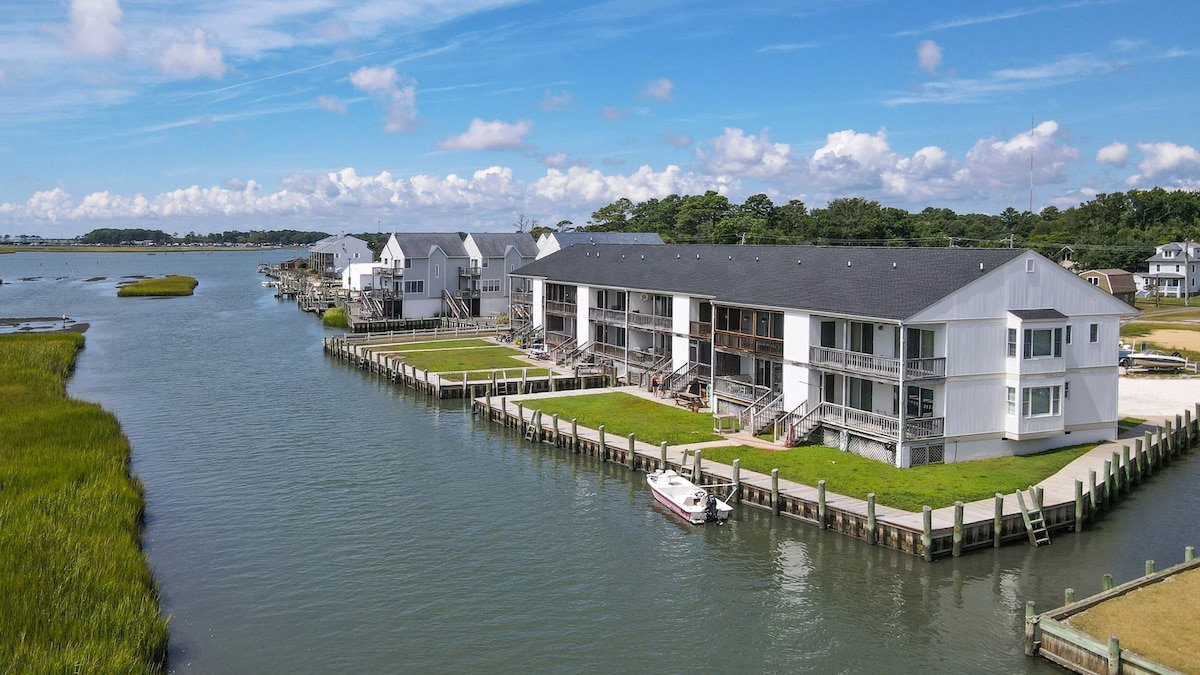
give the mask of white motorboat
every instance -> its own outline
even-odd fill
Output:
[[[708,522],[722,523],[729,518],[732,508],[728,503],[674,471],[661,469],[647,474],[647,482],[651,489],[655,499],[670,509],[675,514],[694,524],[702,524]]]
[[[1145,350],[1138,352],[1130,352],[1122,356],[1120,364],[1126,367],[1134,367],[1152,370],[1179,370],[1187,366],[1187,359],[1183,357],[1177,352],[1170,354],[1157,350]]]

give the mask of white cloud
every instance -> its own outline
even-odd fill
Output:
[[[546,89],[543,99],[540,101],[539,106],[542,110],[551,111],[557,111],[564,110],[570,107],[573,102],[573,96],[570,92],[563,91],[557,94]]]
[[[690,146],[693,142],[691,136],[685,133],[676,134],[667,129],[662,136],[665,142],[669,145],[676,148],[682,148]]]
[[[923,40],[918,44],[917,51],[918,67],[923,70],[932,74],[935,73],[940,66],[942,61],[942,49],[933,40]]]
[[[1187,189],[1196,189],[1200,184],[1200,152],[1188,145],[1179,145],[1167,142],[1139,143],[1135,146],[1143,155],[1143,160],[1137,164],[1140,174],[1130,175],[1126,180],[1127,185],[1134,187],[1147,183],[1161,184],[1167,179],[1175,179],[1171,186]]]
[[[964,181],[980,190],[993,187],[1011,187],[1029,184],[1031,164],[1034,182],[1041,185],[1060,183],[1066,180],[1066,169],[1069,162],[1078,161],[1081,155],[1078,149],[1066,144],[1057,123],[1053,121],[1045,121],[1028,131],[1017,134],[1007,140],[985,139],[979,141],[967,152]]]
[[[187,79],[204,76],[214,79],[220,79],[226,70],[223,55],[219,47],[209,44],[209,37],[201,28],[196,28],[184,33],[169,43],[153,60],[153,64],[160,72],[176,78]]]
[[[415,81],[402,80],[394,68],[363,67],[351,74],[350,81],[353,86],[383,103],[387,113],[384,122],[384,132],[389,133],[413,133],[422,125],[417,116],[415,97]]]
[[[66,36],[69,47],[77,51],[98,56],[117,56],[123,53],[126,45],[126,37],[119,25],[122,19],[123,13],[117,0],[72,0],[69,11],[70,21]]]
[[[336,97],[326,95],[318,96],[318,105],[324,110],[335,114],[344,115],[347,111],[347,106]]]
[[[672,81],[665,77],[661,77],[652,81],[645,86],[640,93],[639,98],[643,100],[665,102],[669,102],[673,101],[674,95],[674,85]]]
[[[1130,148],[1126,143],[1115,142],[1100,149],[1097,154],[1095,160],[1098,162],[1108,164],[1119,168],[1123,167],[1128,160],[1130,153]]]
[[[734,175],[739,177],[768,178],[777,176],[788,169],[789,163],[790,146],[782,143],[771,143],[764,132],[761,138],[751,135],[747,135],[741,130],[726,127],[723,135],[709,141],[712,147],[711,152],[707,152],[702,148],[697,148],[696,155],[708,172],[720,176]]]
[[[499,150],[518,150],[524,147],[524,138],[532,129],[532,121],[524,120],[511,124],[496,120],[487,122],[475,117],[465,133],[444,140],[438,143],[438,147],[447,150],[471,150],[476,151]]]
[[[528,194],[531,200],[555,204],[579,205],[586,204],[601,205],[622,197],[638,202],[673,194],[704,193],[708,188],[724,192],[728,186],[726,182],[718,179],[682,172],[678,166],[670,165],[659,173],[647,166],[642,166],[634,173],[628,176],[604,174],[598,170],[575,167],[564,172],[550,168],[543,177],[529,185]]]
[[[54,188],[53,190],[36,192],[25,205],[25,212],[31,219],[51,221],[55,223],[70,216],[72,208],[72,201],[70,195],[60,188]]]

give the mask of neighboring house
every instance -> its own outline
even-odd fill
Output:
[[[382,276],[378,274],[379,264],[372,262],[367,263],[351,263],[342,272],[342,288],[351,291],[369,291],[383,287]]]
[[[1125,270],[1117,269],[1098,269],[1084,272],[1080,274],[1081,278],[1109,293],[1131,306],[1135,304],[1136,293],[1139,289],[1133,274]]]
[[[543,330],[547,344],[579,347],[612,363],[629,382],[645,382],[647,373],[663,372],[672,391],[686,386],[706,397],[716,413],[736,415],[755,434],[775,425],[785,435],[807,437],[900,467],[1038,452],[1063,445],[1094,442],[1116,438],[1119,328],[1121,319],[1137,311],[1037,253],[1019,249],[598,245],[568,247],[511,273],[529,284],[532,323]]]
[[[1156,247],[1156,253],[1146,260],[1148,267],[1145,277],[1147,290],[1155,291],[1160,295],[1166,297],[1184,297],[1184,293],[1190,296],[1200,292],[1200,243],[1190,242],[1173,242]]]
[[[510,311],[509,300],[510,291],[508,273],[534,260],[538,253],[537,244],[527,232],[506,233],[471,233],[466,235],[463,241],[471,260],[469,287],[470,295],[464,299],[468,301],[472,316],[496,316]]]
[[[538,252],[536,257],[539,259],[572,245],[581,244],[593,245],[598,244],[665,244],[657,233],[596,232],[548,232],[541,234],[536,243]]]
[[[381,288],[387,289],[395,301],[391,305],[399,318],[430,318],[439,316],[476,317],[498,315],[509,310],[509,288],[505,273],[533,260],[536,254],[536,245],[527,233],[393,233],[381,252],[377,273]]]
[[[368,263],[374,260],[373,253],[366,241],[347,235],[335,235],[320,240],[313,245],[309,252],[309,269],[323,276],[335,277],[340,276],[343,270],[351,263]]]

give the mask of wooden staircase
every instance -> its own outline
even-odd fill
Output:
[[[1030,499],[1030,506],[1026,505],[1022,491],[1016,490],[1016,495],[1026,529],[1031,545],[1036,547],[1050,544],[1048,533],[1041,505],[1040,490],[1030,485],[1028,492]]]

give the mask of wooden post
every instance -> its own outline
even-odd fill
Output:
[[[732,480],[733,486],[731,500],[734,503],[740,503],[740,459],[733,459],[732,470]]]
[[[1064,605],[1068,605],[1075,602],[1075,593],[1073,588],[1066,588],[1064,591]]]
[[[867,543],[872,545],[876,544],[875,537],[876,518],[875,511],[875,493],[873,492],[867,494],[867,506],[866,539]]]
[[[1107,573],[1103,575],[1102,582],[1102,590],[1107,591],[1111,590],[1114,586],[1114,582],[1112,574]]]
[[[1148,476],[1152,474],[1156,467],[1156,464],[1154,454],[1154,447],[1152,441],[1152,436],[1151,432],[1144,432],[1144,442],[1147,464],[1147,468],[1146,475]]]
[[[492,411],[491,398],[491,394],[488,390],[485,394],[485,399],[486,407],[488,411],[488,418],[491,419]]]
[[[659,468],[665,471],[667,468],[667,442],[663,441],[660,445],[660,466]]]
[[[491,374],[491,390],[493,393],[497,391],[497,371],[493,370]]]
[[[526,427],[524,417],[524,407],[523,402],[518,401],[517,406],[518,428],[521,434],[524,435],[526,432]]]
[[[636,461],[636,453],[635,449],[636,437],[635,433],[631,432],[628,436],[628,453],[627,458],[628,462],[628,466],[631,471],[635,469]]]
[[[1183,428],[1184,432],[1184,447],[1185,451],[1190,450],[1193,441],[1192,426],[1192,411],[1189,409],[1185,409],[1184,414],[1184,424]]]
[[[1035,605],[1034,601],[1026,601],[1024,652],[1026,656],[1035,656],[1037,653],[1036,638]]]
[[[1120,675],[1121,671],[1121,650],[1118,638],[1115,636],[1110,636],[1108,642],[1108,656],[1107,671],[1108,675]]]
[[[820,529],[827,529],[828,525],[826,495],[826,481],[822,479],[818,481],[818,522]]]
[[[507,405],[506,396],[502,396],[501,399],[500,417],[506,429],[509,425],[507,410]]]
[[[553,442],[556,447],[560,445],[559,419],[559,415],[555,412],[552,416],[553,436]]]
[[[1194,546],[1185,546],[1185,562],[1190,562],[1195,559],[1196,554],[1196,550]]]
[[[693,482],[697,485],[701,485],[703,477],[702,474],[702,467],[701,462],[702,450],[697,448],[694,453],[692,477]]]
[[[1124,488],[1127,493],[1130,490],[1133,477],[1133,473],[1130,463],[1130,447],[1127,445],[1123,445],[1122,451],[1123,477]]]
[[[1121,477],[1120,456],[1117,452],[1111,452],[1112,476],[1112,493],[1114,497],[1118,496],[1123,488],[1123,482]]]
[[[571,418],[571,447],[574,453],[579,453],[579,440],[577,424],[577,418]]]
[[[1134,456],[1135,462],[1134,466],[1136,479],[1139,484],[1143,479],[1145,475],[1145,458],[1143,448],[1143,444],[1141,439],[1135,439],[1134,444]]]
[[[605,434],[605,425],[601,424],[598,428],[599,436],[599,454],[602,461],[607,463],[608,457]]]
[[[956,501],[954,508],[954,525],[952,547],[952,556],[959,557],[962,553],[963,531],[964,509],[963,501]]]
[[[522,368],[521,385],[521,393],[528,393],[527,385],[528,375],[528,368]]]
[[[995,493],[994,502],[993,539],[994,548],[1001,548],[1002,540],[1003,518],[1003,495],[1000,493]]]
[[[1166,448],[1164,444],[1163,426],[1156,426],[1156,431],[1157,445],[1158,449],[1156,454],[1160,465],[1166,456]]]
[[[780,512],[779,495],[779,470],[776,468],[771,470],[771,506],[773,514],[778,516]]]
[[[1082,532],[1084,516],[1083,487],[1082,481],[1075,479],[1075,514],[1074,531],[1077,533]]]
[[[1163,433],[1166,445],[1163,453],[1164,457],[1174,457],[1176,450],[1176,445],[1173,430],[1172,422],[1169,420],[1165,420],[1164,423],[1165,428]]]
[[[1112,473],[1112,464],[1111,460],[1104,460],[1104,482],[1103,501],[1105,508],[1110,507],[1113,502],[1112,499],[1112,484],[1113,480]]]
[[[927,561],[933,561],[932,542],[932,510],[930,506],[926,505],[922,507],[923,519],[923,527],[922,542],[924,549],[924,559]]]

